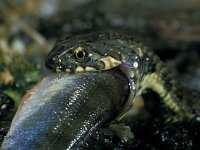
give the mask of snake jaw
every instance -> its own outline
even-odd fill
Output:
[[[104,64],[104,70],[107,70],[115,67],[121,64],[122,62],[112,57],[108,56],[109,57],[105,57],[99,60],[102,61]]]
[[[72,70],[73,69],[67,68],[65,69],[64,72],[69,73],[78,73],[90,71],[97,71],[97,69],[92,67],[86,67],[84,68],[80,66],[78,66],[78,67]],[[56,72],[62,72],[62,71],[59,67],[58,69],[57,67]]]
[[[87,67],[86,66],[85,71],[96,71],[98,70],[92,67]]]
[[[79,66],[75,69],[75,72],[84,72],[84,68]]]
[[[80,66],[78,66],[75,70],[75,72],[79,73],[80,72],[92,71],[96,71],[98,70],[92,67],[86,67],[84,68]]]

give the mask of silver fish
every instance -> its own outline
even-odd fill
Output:
[[[111,121],[115,119],[123,106],[129,94],[129,88],[127,79],[118,70],[114,69],[109,71],[84,73],[71,75],[64,73],[53,73],[48,75],[23,97],[17,112],[12,122],[11,127],[2,145],[1,150],[41,150],[46,149],[50,150],[57,149],[61,150],[78,148],[89,136],[91,132],[100,127],[103,123]]]

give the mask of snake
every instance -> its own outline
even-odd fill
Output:
[[[165,105],[171,109],[174,112],[181,118],[190,120],[193,116],[193,115],[184,103],[181,101],[183,96],[184,95],[180,94],[181,88],[173,70],[169,67],[151,50],[141,42],[131,36],[115,32],[107,31],[101,31],[99,32],[95,32],[68,37],[62,40],[58,40],[48,55],[46,61],[46,67],[50,70],[54,72],[65,72],[71,74],[86,72],[100,72],[111,69],[117,67],[124,73],[127,78],[129,82],[130,93],[126,103],[116,119],[116,120],[120,120],[132,106],[134,103],[134,101],[137,97],[142,95],[147,89],[151,89],[159,95]]]

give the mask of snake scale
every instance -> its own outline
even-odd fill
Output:
[[[49,54],[46,61],[46,67],[55,72],[79,73],[89,71],[102,71],[117,67],[125,74],[129,81],[130,91],[131,91],[128,99],[123,109],[119,114],[116,120],[120,120],[131,107],[136,97],[141,95],[146,89],[150,89],[156,92],[161,98],[166,106],[168,107],[176,113],[183,119],[191,119],[193,116],[189,110],[181,101],[181,97],[179,84],[175,77],[173,71],[163,62],[159,59],[159,57],[150,50],[144,45],[140,42],[136,40],[132,37],[122,34],[108,31],[98,32],[81,35],[79,35],[69,38],[64,39],[57,42],[52,50]]]

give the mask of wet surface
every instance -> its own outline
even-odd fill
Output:
[[[98,73],[87,73],[72,75],[68,75],[64,73],[49,74],[28,93],[24,97],[12,122],[11,127],[5,140],[2,147],[3,150],[10,149],[31,150],[38,149],[54,149],[59,147],[59,149],[67,149],[79,147],[89,136],[97,128],[104,123],[114,119],[123,105],[126,101],[129,92],[127,80],[119,71],[115,70]]]
[[[196,115],[195,119],[188,123],[184,123],[167,125],[164,118],[170,118],[173,114],[165,107],[161,107],[160,99],[152,91],[148,91],[149,94],[143,96],[145,107],[136,117],[131,118],[125,118],[124,122],[131,127],[135,137],[134,140],[124,142],[111,131],[107,128],[100,129],[94,132],[85,144],[85,148],[106,148],[111,149],[115,148],[128,149],[162,149],[160,148],[171,149],[199,149],[199,140],[200,136],[198,115],[200,103],[199,98],[200,85],[199,83],[200,71],[199,34],[200,28],[199,14],[200,4],[198,0],[177,0],[173,1],[161,0],[163,1],[155,0],[149,1],[127,0],[123,1],[117,0],[105,0],[100,2],[87,0],[83,1],[58,1],[50,3],[49,1],[13,1],[0,2],[0,58],[0,71],[8,69],[12,76],[3,80],[0,76],[0,86],[2,90],[14,99],[17,105],[22,95],[24,95],[26,90],[30,89],[30,84],[35,84],[41,76],[36,73],[43,75],[45,71],[44,66],[45,57],[51,47],[59,36],[70,36],[79,33],[109,29],[127,33],[137,38],[141,41],[145,43],[176,71],[178,76],[187,90],[185,100],[189,99],[188,104],[193,110]],[[1,123],[1,141],[8,130],[11,120],[4,116]],[[27,63],[36,63],[38,67],[27,65],[23,62],[24,58]],[[10,114],[9,110],[6,115]],[[1,76],[4,73],[0,72]],[[8,82],[10,84],[3,84]]]

